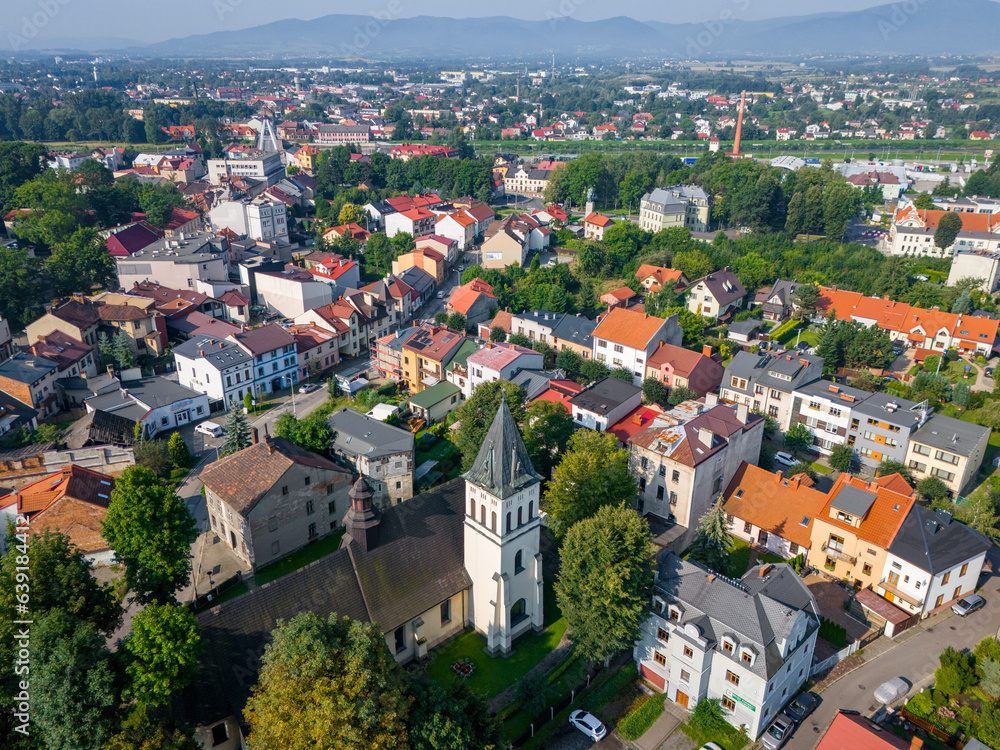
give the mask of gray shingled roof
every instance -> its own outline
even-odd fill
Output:
[[[609,376],[595,383],[590,387],[570,399],[570,403],[575,407],[591,412],[602,415],[609,413],[642,391],[641,388],[630,382],[617,378]]]
[[[334,432],[332,451],[354,458],[362,455],[371,458],[414,450],[415,440],[413,434],[406,430],[390,425],[349,408],[345,407],[329,416],[327,423]]]
[[[984,437],[990,433],[990,428],[974,424],[950,417],[938,414],[934,414],[911,436],[910,440],[964,457],[969,457],[974,449]]]
[[[990,549],[992,544],[985,536],[959,522],[952,519],[951,515],[943,511],[933,511],[915,503],[900,527],[889,548],[889,552],[931,574],[935,575],[973,558]]]
[[[748,387],[741,392],[753,394],[755,384],[787,393],[806,384],[820,379],[822,375],[823,360],[817,357],[789,352],[783,352],[776,355],[739,351],[730,362],[724,373],[723,386],[732,390],[741,390],[732,385],[732,377],[748,380]],[[789,376],[789,381],[769,374],[773,372]]]
[[[463,476],[471,482],[485,488],[495,496],[504,498],[542,479],[535,471],[521,435],[504,397],[501,403],[472,466]]]

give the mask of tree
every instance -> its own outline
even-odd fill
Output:
[[[440,311],[434,314],[434,324],[437,326],[447,326],[449,317],[447,312]]]
[[[785,227],[786,232],[793,237],[803,233],[805,218],[805,195],[800,191],[793,194],[787,209]]]
[[[506,341],[508,333],[502,326],[494,326],[490,328],[490,341],[494,343],[501,343]]]
[[[132,632],[125,641],[124,650],[127,665],[126,671],[130,679],[129,692],[142,706],[160,706],[166,704],[173,693],[185,687],[198,669],[202,645],[196,618],[188,609],[171,604],[152,604],[136,614],[132,620]]]
[[[667,404],[672,407],[689,400],[694,400],[699,397],[696,392],[683,386],[674,386],[670,391]]]
[[[949,499],[949,490],[942,480],[933,476],[928,476],[918,482],[916,488],[921,497],[921,499],[931,504]]]
[[[939,219],[937,228],[934,234],[934,243],[939,249],[943,251],[952,246],[963,225],[961,214],[954,212],[948,211]]]
[[[795,454],[806,451],[813,444],[813,436],[806,425],[802,423],[794,423],[784,435],[784,445],[791,453]]]
[[[610,375],[610,370],[603,363],[593,359],[586,359],[582,361],[579,370],[581,379],[586,383],[596,382]]]
[[[275,422],[275,434],[317,454],[325,455],[329,450],[332,439],[332,432],[321,411],[315,411],[300,420],[288,412],[284,414]]]
[[[713,505],[700,521],[689,549],[689,557],[715,571],[724,574],[741,575],[743,571],[730,571],[729,557],[734,545],[733,538],[729,531],[729,525],[721,497]]]
[[[129,467],[120,476],[111,494],[111,500],[102,529],[103,536],[115,553],[116,559],[125,565],[125,581],[141,604],[171,602],[176,591],[188,583],[191,567],[190,548],[198,535],[196,524],[185,503],[173,490],[160,484],[152,472],[144,467]]]
[[[143,706],[137,706],[123,722],[119,731],[108,742],[103,750],[200,750],[201,745],[193,739],[193,731],[175,726],[172,722],[155,717]]]
[[[935,209],[933,198],[929,193],[920,193],[911,201],[914,207],[919,210],[931,210]]]
[[[168,477],[173,463],[168,444],[164,440],[155,439],[151,440],[142,440],[133,446],[136,465],[150,470],[158,477]]]
[[[578,308],[581,314],[588,318],[593,318],[598,309],[599,302],[594,285],[590,280],[586,280],[581,284],[580,293],[580,298]]]
[[[243,401],[243,406],[247,414],[253,409],[254,403],[254,397],[249,389],[244,396]],[[234,403],[233,408],[236,408]]]
[[[935,670],[935,689],[940,691],[949,697],[961,694],[977,682],[975,671],[968,655],[949,646],[944,651],[939,657],[940,666]]]
[[[971,390],[968,384],[962,380],[954,384],[952,394],[952,401],[956,406],[965,407],[968,405],[971,394]]]
[[[658,378],[652,377],[646,377],[642,383],[642,390],[643,398],[647,404],[656,404],[661,405],[665,403],[668,395],[666,386]]]
[[[857,458],[853,449],[845,444],[838,444],[833,449],[829,458],[829,464],[832,469],[846,473],[850,473],[856,464]]]
[[[823,204],[825,232],[831,239],[840,240],[843,236],[850,221],[857,213],[859,207],[858,202],[858,195],[856,189],[845,182],[840,182],[828,186],[824,192]]]
[[[955,314],[968,314],[973,312],[974,308],[968,288],[963,290],[951,307],[951,312]]]
[[[187,445],[180,433],[176,432],[171,435],[168,444],[168,448],[171,462],[175,468],[187,468],[190,462],[190,453]]]
[[[508,338],[508,344],[530,348],[531,344],[531,339],[526,334],[520,333],[512,333]]]
[[[692,714],[691,721],[691,725],[702,732],[715,733],[719,731],[725,724],[725,717],[720,704],[720,699],[716,699],[704,698],[698,702]]]
[[[629,452],[620,447],[614,435],[581,429],[573,434],[561,461],[554,469],[552,479],[544,496],[544,505],[549,514],[549,523],[557,537],[561,538],[579,521],[594,516],[603,506],[626,506],[636,497],[635,481],[629,473]]]
[[[447,327],[455,331],[463,333],[466,331],[468,325],[466,316],[459,312],[454,312],[448,316]]]
[[[111,344],[111,353],[120,372],[136,366],[136,359],[135,354],[132,348],[132,341],[128,335],[124,330],[119,330],[112,339]]]
[[[455,443],[463,456],[462,469],[467,471],[473,464],[488,430],[495,417],[501,401],[501,395],[505,395],[507,404],[516,423],[523,424],[525,415],[525,393],[523,388],[508,381],[500,380],[478,384],[474,390],[471,397],[464,402],[455,413],[460,426],[455,437]]]
[[[52,750],[101,750],[112,735],[120,699],[112,657],[105,644],[105,637],[90,622],[76,619],[60,609],[55,609],[35,621],[31,634],[31,688],[33,696],[39,697],[31,702],[31,718],[43,746]]]
[[[366,220],[365,212],[363,208],[353,203],[345,203],[339,213],[338,220],[338,224],[343,225],[353,223],[361,225]]]
[[[265,652],[258,682],[244,712],[250,728],[249,745],[256,750],[311,750],[319,746],[350,750],[409,750],[406,726],[411,700],[403,691],[403,672],[388,651],[383,634],[377,625],[342,619],[333,614],[326,621],[312,612],[304,612],[287,622],[280,621]]]
[[[555,591],[560,608],[569,625],[570,636],[581,656],[591,662],[604,660],[633,645],[648,614],[649,599],[653,582],[653,547],[648,524],[632,509],[619,505],[602,507],[592,518],[582,520],[569,530],[561,551],[560,571]]]
[[[555,362],[556,367],[566,372],[567,376],[571,377],[579,373],[582,362],[582,358],[575,352],[569,349],[563,349],[556,355]]]
[[[1000,705],[985,701],[976,723],[975,737],[989,747],[1000,747]]]
[[[884,459],[876,468],[876,476],[881,477],[888,476],[899,473],[911,485],[913,481],[912,474],[907,466],[902,462],[892,459]]]
[[[536,400],[528,407],[524,440],[535,470],[547,479],[551,476],[555,456],[564,452],[575,428],[572,417],[566,406],[558,402],[542,400]]]
[[[803,313],[803,317],[808,317],[816,310],[818,301],[821,295],[821,291],[817,285],[813,283],[799,285],[794,294],[794,300]]]
[[[8,321],[12,330],[19,330],[38,317],[42,295],[41,278],[39,261],[29,256],[25,248],[7,247],[0,247],[0,316]],[[0,182],[4,179],[0,173]]]
[[[106,288],[116,279],[116,268],[114,260],[108,253],[105,241],[101,239],[96,230],[91,228],[80,228],[67,239],[53,244],[51,256],[45,262],[46,272],[53,285],[55,295],[60,296],[77,292],[90,294],[95,287]]]
[[[251,429],[246,416],[239,408],[231,404],[224,432],[222,451],[226,456],[240,451],[250,446],[252,438]]]
[[[537,673],[529,674],[517,682],[515,689],[515,697],[519,704],[532,716],[538,716],[545,710],[550,700],[554,697],[556,692],[555,685],[548,681],[545,674]]]
[[[408,723],[410,742],[413,750],[493,750],[502,746],[499,722],[491,715],[485,700],[461,681],[453,681],[446,690],[430,679],[415,677],[408,691],[413,697]]]
[[[621,367],[617,367],[609,372],[610,377],[619,379],[629,383],[633,383],[633,372],[628,368],[623,366]]]

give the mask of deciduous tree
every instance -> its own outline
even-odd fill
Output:
[[[524,439],[535,470],[546,478],[551,476],[552,468],[557,455],[565,451],[567,444],[575,429],[571,414],[563,403],[544,400],[536,400],[528,407]]]
[[[963,224],[961,214],[949,211],[947,212],[939,219],[937,228],[934,234],[934,243],[939,249],[943,251],[951,247],[962,228]]]
[[[152,604],[139,612],[132,618],[132,631],[125,642],[126,671],[130,680],[128,691],[142,706],[161,706],[168,702],[172,694],[186,686],[197,670],[202,647],[197,621],[189,610],[172,604]]]

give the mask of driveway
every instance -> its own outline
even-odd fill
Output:
[[[934,670],[939,666],[939,654],[948,646],[968,652],[984,637],[996,635],[1000,614],[1000,577],[993,575],[986,579],[981,592],[987,600],[987,606],[966,618],[955,617],[949,610],[926,620],[900,635],[894,643],[883,639],[864,650],[870,654],[878,654],[881,648],[892,645],[878,656],[872,655],[868,661],[821,692],[822,704],[798,729],[786,746],[786,750],[814,750],[840,708],[854,710],[870,717],[879,707],[873,697],[873,690],[892,677],[902,677],[912,686],[907,698],[932,682]],[[998,554],[995,547],[991,555]]]

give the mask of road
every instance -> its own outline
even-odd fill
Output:
[[[856,710],[870,717],[879,707],[873,697],[873,690],[892,677],[902,677],[912,686],[907,698],[932,682],[934,670],[939,666],[938,656],[948,645],[960,650],[970,651],[984,637],[996,635],[1000,621],[1000,576],[992,575],[985,582],[980,592],[988,600],[985,608],[965,618],[956,617],[950,613],[933,617],[914,627],[916,634],[840,679],[821,694],[822,703],[796,732],[786,746],[786,750],[814,750],[840,708]]]

